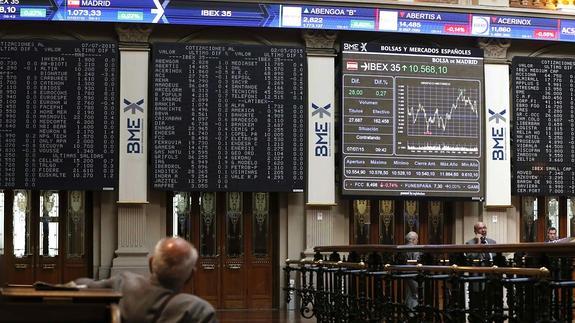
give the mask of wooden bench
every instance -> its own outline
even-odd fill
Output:
[[[53,290],[36,290],[30,286],[25,287],[10,287],[0,288],[0,322],[102,322],[121,323],[120,312],[117,304],[121,297],[121,293],[108,289],[84,289],[75,291]]]

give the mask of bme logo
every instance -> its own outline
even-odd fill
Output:
[[[67,0],[67,6],[70,7],[79,7],[80,5],[80,0]]]
[[[506,109],[501,110],[498,114],[491,109],[487,109],[490,115],[489,122],[493,121],[497,124],[502,123],[500,126],[492,125],[491,129],[492,157],[491,155],[492,160],[507,160],[506,151],[506,146],[505,146],[507,135],[507,130],[506,119],[504,116],[506,113]]]
[[[367,50],[367,43],[344,43],[344,50],[347,51],[359,51],[366,52]]]
[[[138,154],[143,153],[143,137],[144,119],[141,117],[130,117],[128,114],[126,117],[126,129],[129,135],[127,139],[126,149],[128,154]],[[124,113],[129,113],[129,111],[133,115],[139,112],[143,113],[145,109],[141,106],[144,102],[144,98],[136,102],[131,102],[124,98]]]
[[[331,120],[323,122],[324,121],[315,121],[314,126],[314,131],[316,136],[315,147],[315,156],[320,157],[326,157],[331,156],[330,147],[330,138]],[[319,115],[318,118],[323,119],[325,115],[327,118],[331,118],[331,114],[328,110],[332,107],[330,103],[324,106],[312,103],[312,107],[314,110],[312,113],[312,117]]]

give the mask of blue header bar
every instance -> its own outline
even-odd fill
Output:
[[[396,10],[373,7],[354,7],[252,3],[220,2],[206,2],[191,0],[144,0],[140,1],[126,0],[20,0],[0,2],[0,21],[15,21],[19,20],[134,23],[168,24],[220,26],[290,28],[410,33],[544,40],[575,42],[575,20],[561,19],[446,12],[436,11]]]

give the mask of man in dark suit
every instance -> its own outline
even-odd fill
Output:
[[[85,285],[89,288],[112,288],[122,293],[122,298],[119,305],[122,316],[122,322],[129,323],[135,322],[182,323],[187,322],[210,323],[217,322],[214,309],[208,302],[196,296],[180,292],[185,285],[190,280],[198,258],[198,252],[189,242],[180,238],[164,238],[157,243],[153,254],[149,259],[150,270],[151,274],[149,278],[133,273],[125,272],[108,279],[97,281],[91,279],[83,278],[74,281],[78,285]]]
[[[469,318],[469,322],[480,322],[483,311],[485,311],[489,303],[486,297],[486,286],[484,282],[474,282],[469,284],[469,307],[471,311]],[[477,222],[474,226],[475,237],[467,241],[466,244],[471,245],[477,244],[488,245],[492,245],[496,244],[496,241],[487,237],[487,226],[482,222]],[[480,265],[489,265],[493,259],[493,254],[488,252],[483,253],[470,253],[466,256],[471,260],[479,260]]]
[[[487,229],[486,225],[482,222],[477,222],[474,226],[475,237],[467,241],[466,244],[470,245],[477,244],[481,244],[485,245],[486,244],[490,245],[492,244],[496,244],[496,241],[490,238],[487,238]],[[490,253],[469,253],[468,258],[480,260],[483,263],[487,263],[493,260],[493,255]]]

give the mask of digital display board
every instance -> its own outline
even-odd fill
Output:
[[[467,14],[423,11],[405,10],[380,10],[378,13],[378,31],[410,33],[440,34],[461,35],[466,35],[470,34],[470,15]]]
[[[169,0],[144,0],[140,1],[124,0],[9,0],[0,2],[0,20],[64,21],[85,22],[105,22],[138,23],[254,27],[373,31],[481,37],[545,40],[574,42],[575,38],[575,19],[547,18],[433,11],[388,9],[380,7],[325,6],[315,5],[221,1]]]
[[[75,189],[90,190],[113,189],[117,182],[117,133],[118,53],[117,44],[100,42],[44,41],[0,41],[0,188],[35,189]]]
[[[305,77],[305,50],[298,47],[285,47],[179,44],[158,43],[153,46],[153,72],[152,185],[155,189],[190,191],[303,191],[305,147],[304,137]]]
[[[427,47],[416,45],[403,45],[351,42],[343,42],[342,57],[342,177],[342,195],[370,196],[457,197],[479,199],[484,198],[483,169],[484,125],[483,116],[483,63],[482,52],[476,49]]]
[[[513,132],[513,173],[512,190],[514,195],[542,195],[571,196],[575,195],[575,172],[573,168],[575,164],[575,106],[575,60],[563,58],[537,57],[515,57],[512,62],[513,106],[514,125]]]

